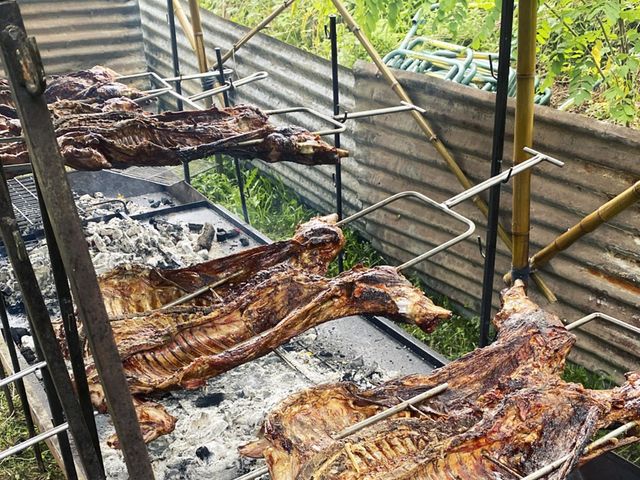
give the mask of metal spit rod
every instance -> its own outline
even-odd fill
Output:
[[[5,450],[0,452],[0,462],[7,458],[43,441],[58,434],[68,430],[69,426],[68,422],[64,422],[36,436],[32,437],[27,440]],[[98,414],[98,412],[94,412],[94,416]]]
[[[614,324],[629,331],[640,335],[640,328],[636,327],[625,322],[621,320],[611,316],[600,312],[595,312],[588,315],[566,325],[566,330],[572,330],[578,328],[591,321],[597,319],[601,319],[612,324]]]
[[[456,244],[472,235],[475,230],[475,225],[473,221],[450,209],[464,201],[474,197],[494,185],[507,180],[516,175],[542,162],[547,161],[559,167],[563,166],[564,162],[531,149],[527,149],[527,152],[536,155],[526,161],[482,182],[475,186],[443,202],[438,202],[423,194],[413,191],[399,192],[336,223],[340,226],[352,222],[401,198],[413,197],[433,207],[463,223],[467,226],[467,230],[463,233],[396,267],[399,270],[406,269]]]
[[[361,421],[343,430],[333,437],[336,441],[347,437],[365,428],[390,417],[416,404],[440,394],[448,388],[448,383],[443,383],[432,388],[420,394],[401,402],[396,405],[368,418]],[[268,468],[264,467],[237,478],[234,480],[254,480],[259,478],[268,473]]]
[[[0,387],[10,384],[32,373],[47,366],[46,361],[41,361],[26,368],[21,370],[18,372],[8,376],[1,380],[0,381]]]

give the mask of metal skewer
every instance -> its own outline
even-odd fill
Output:
[[[159,310],[164,310],[173,307],[177,306],[199,296],[208,291],[222,285],[226,283],[230,280],[239,276],[243,272],[242,270],[223,278],[218,280],[210,284],[204,286],[171,302],[168,303],[160,308]]]

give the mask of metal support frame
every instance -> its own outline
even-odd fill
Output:
[[[560,167],[564,165],[564,162],[539,152],[528,149],[534,156],[526,161],[480,183],[473,187],[458,194],[443,202],[438,202],[423,194],[411,191],[397,193],[338,222],[338,226],[349,223],[402,198],[412,197],[419,200],[428,205],[437,209],[467,226],[467,230],[463,233],[396,267],[399,270],[406,269],[456,244],[472,235],[475,230],[475,224],[471,220],[451,209],[457,205],[476,196],[483,191],[489,188],[523,172],[544,161]]]
[[[608,323],[616,325],[633,333],[640,335],[640,328],[636,327],[621,320],[601,312],[595,312],[588,315],[566,325],[565,326],[567,330],[572,330],[580,327],[596,319],[601,319]]]
[[[495,104],[493,138],[490,175],[495,176],[501,172],[504,147],[509,79],[514,0],[503,0],[501,14],[501,19],[496,99]],[[486,251],[484,262],[480,319],[480,331],[479,346],[483,347],[489,344],[489,332],[493,301],[493,290],[499,219],[500,199],[501,188],[499,184],[491,188],[489,193],[487,230],[485,239]]]
[[[337,15],[329,15],[329,35],[331,55],[332,83],[332,98],[334,119],[340,112],[340,102],[339,98],[340,94],[339,79],[338,49],[337,28]],[[341,162],[339,158],[335,166],[335,174],[334,178],[336,194],[336,212],[338,216],[338,220],[342,220],[343,216],[342,191],[342,179]],[[340,252],[337,259],[339,273],[344,270],[343,252]],[[334,144],[336,148],[341,148],[341,136],[339,132],[334,135]]]
[[[38,201],[40,207],[43,229],[46,240],[62,322],[68,349],[69,357],[73,372],[77,395],[83,415],[92,439],[92,443],[99,461],[103,466],[99,439],[93,411],[86,373],[82,344],[79,337],[73,302],[65,268],[55,236],[49,218],[46,205],[36,178],[34,178]]]
[[[412,102],[408,94],[376,50],[341,0],[331,0],[343,19],[347,26],[365,49],[383,77],[401,100]],[[411,114],[419,127],[455,176],[459,183],[466,189],[472,188],[473,184],[464,172],[423,114],[415,111]],[[532,278],[545,297],[550,301],[557,301],[556,297],[538,274],[533,274]],[[501,225],[498,226],[498,235],[510,251],[513,247],[511,237]],[[488,216],[488,204],[480,197],[475,197],[474,203],[484,216]]]
[[[95,363],[102,382],[111,416],[121,443],[130,477],[142,480],[154,478],[129,391],[102,298],[80,221],[74,203],[46,103],[42,95],[45,87],[44,70],[35,41],[27,38],[18,6],[15,0],[0,0],[0,36],[3,62],[21,121],[34,172],[47,207],[52,229],[59,244],[61,256],[68,275],[79,315],[84,321]],[[0,204],[6,207],[0,227],[4,243],[20,285],[27,311],[33,323],[35,335],[42,347],[48,370],[56,380],[54,386],[66,414],[79,456],[87,474],[93,480],[105,477],[79,404],[73,392],[73,387],[51,325],[47,310],[22,239],[18,232],[3,170],[0,174]]]
[[[177,37],[175,23],[174,0],[167,0],[167,12],[170,35],[171,50],[173,71],[174,76],[179,79],[175,83],[175,90],[178,94],[182,94],[182,91],[179,55],[178,50]],[[188,184],[192,183],[191,182],[190,170],[188,162],[183,162],[183,169],[184,181]],[[183,102],[179,98],[176,103],[178,110],[183,110]]]
[[[36,435],[35,424],[31,412],[28,398],[22,378],[37,370],[46,366],[46,362],[39,362],[25,369],[21,370],[19,361],[11,333],[4,297],[0,292],[0,318],[2,326],[3,337],[8,350],[12,368],[14,373],[3,378],[0,382],[0,387],[6,387],[15,382],[16,389],[20,400],[28,433],[31,438]],[[35,458],[39,468],[44,471],[45,467],[42,458],[42,454],[39,443],[34,446]],[[10,393],[8,387],[6,391]]]

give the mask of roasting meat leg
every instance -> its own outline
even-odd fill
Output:
[[[199,388],[208,379],[241,364],[264,355],[304,331],[328,321],[347,316],[363,314],[376,314],[414,323],[426,331],[431,331],[440,320],[449,318],[450,312],[435,305],[392,267],[354,268],[331,280],[291,265],[283,263],[262,271],[246,282],[242,296],[221,304],[201,309],[195,307],[181,308],[111,323],[131,392],[143,406],[154,411],[154,418],[161,418],[160,406],[147,404],[143,397],[154,392],[183,388]],[[103,412],[106,408],[103,392],[90,357],[87,361],[87,371],[93,404]],[[144,436],[148,441],[164,433],[173,425],[168,421],[143,424]]]

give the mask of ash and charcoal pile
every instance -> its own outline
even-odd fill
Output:
[[[241,457],[237,448],[254,439],[267,413],[288,396],[315,383],[338,381],[353,381],[363,386],[372,386],[395,376],[397,372],[382,372],[375,363],[361,357],[351,358],[347,353],[318,351],[318,337],[324,334],[310,331],[286,346],[288,356],[303,371],[305,375],[288,366],[274,353],[240,366],[207,382],[206,386],[194,391],[182,390],[172,392],[159,399],[163,406],[178,419],[175,430],[171,434],[160,437],[147,446],[157,480],[197,480],[201,479],[232,480],[263,465],[263,462]],[[106,438],[113,430],[109,415],[99,415],[97,419],[107,477],[114,480],[124,480],[128,478],[121,451],[106,446]]]
[[[173,222],[152,218],[145,223],[129,217],[174,205],[170,198],[153,198],[142,201],[137,201],[107,198],[99,192],[93,195],[83,195],[76,198],[78,212],[83,220],[89,220],[85,227],[85,233],[96,272],[100,274],[122,264],[138,264],[162,268],[173,268],[201,262],[228,254],[228,249],[245,245],[248,241],[237,230],[215,226],[209,223],[199,224],[180,222]],[[0,254],[0,283],[9,314],[13,337],[28,362],[35,360],[33,352],[33,341],[28,328],[28,324],[18,285],[8,259]],[[58,314],[56,293],[46,241],[41,238],[30,244],[29,255],[47,306],[54,317]],[[103,221],[90,221],[115,214],[122,215]]]

